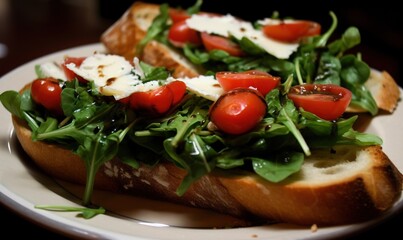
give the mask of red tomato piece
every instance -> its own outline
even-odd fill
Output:
[[[171,91],[173,95],[172,106],[174,106],[180,102],[183,98],[186,92],[186,85],[184,82],[180,81],[173,81],[166,85]]]
[[[132,93],[129,97],[123,98],[117,101],[123,104],[128,104],[132,109],[140,111],[149,113],[152,115],[162,115],[168,112],[171,108],[177,104],[182,100],[186,93],[186,86],[184,82],[178,81],[173,81],[166,85],[160,87],[154,90],[143,92],[136,92]]]
[[[297,107],[303,108],[306,111],[310,112],[325,120],[334,120],[340,117],[344,113],[350,102],[352,97],[352,93],[347,89],[343,87],[337,85],[331,84],[306,84],[304,85],[298,85],[291,88],[288,94],[288,96],[294,103]]]
[[[225,51],[232,56],[236,56],[238,57],[244,55],[244,54],[240,47],[235,43],[224,37],[211,35],[207,33],[203,32],[202,34],[201,32],[201,37],[204,47],[209,51],[217,49],[217,50],[221,50]]]
[[[317,23],[312,21],[298,20],[299,21],[285,22],[281,22],[280,24],[266,25],[262,29],[262,30],[266,36],[275,39],[279,41],[288,42],[298,42],[301,38],[311,36],[319,35],[321,31],[321,25]]]
[[[267,111],[267,105],[262,95],[256,90],[245,88],[236,88],[224,94],[211,106],[209,114],[210,114],[210,119],[216,126],[222,132],[233,135],[243,134],[248,132],[255,128],[264,117]]]
[[[199,33],[195,30],[192,29],[188,27],[185,20],[184,20],[177,22],[172,25],[169,30],[168,37],[169,41],[175,46],[178,47],[182,47],[187,43],[189,43],[195,45],[200,45],[201,41]]]
[[[250,87],[256,89],[264,96],[270,91],[278,86],[281,78],[270,75],[269,73],[258,70],[251,70],[243,72],[216,72],[216,78],[219,82],[222,87],[225,91],[228,91],[239,87],[248,88]]]
[[[130,96],[124,98],[122,98],[117,101],[119,102],[126,105],[130,104]]]
[[[78,68],[86,58],[87,57],[66,57],[64,60],[63,64],[62,62],[62,67],[66,76],[67,80],[71,81],[72,80],[76,78],[81,82],[83,83],[87,82],[86,80],[72,71],[65,66],[70,63],[74,63]]]
[[[61,95],[62,89],[59,84],[57,80],[49,77],[49,78],[37,79],[32,82],[31,89],[31,95],[33,100],[38,104],[44,107],[52,113],[59,116],[63,115],[61,104]]]
[[[179,9],[171,9],[173,8],[169,9],[169,15],[173,23],[177,23],[177,22],[185,20],[191,17],[186,11],[187,10]],[[195,14],[198,14],[196,15],[214,16],[222,16],[222,14],[206,12],[200,12]]]
[[[169,8],[169,15],[173,23],[176,23],[187,19],[191,17],[185,10],[181,9],[175,9],[171,8],[170,10]]]
[[[131,94],[127,102],[127,98],[121,99],[120,102],[125,103],[129,103],[131,108],[135,110],[139,110],[148,112],[157,115],[161,115],[169,111],[170,109],[181,101],[185,95],[186,91],[186,86],[184,82],[178,81],[173,81],[166,85],[160,87],[154,90],[145,92],[136,92]]]
[[[145,92],[135,92],[130,95],[130,107],[135,110],[144,111],[156,115],[161,115],[167,112],[171,108],[174,97],[172,91],[165,85],[153,90]]]

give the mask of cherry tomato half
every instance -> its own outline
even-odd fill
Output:
[[[312,21],[298,20],[299,21],[286,22],[282,22],[278,24],[274,24],[266,25],[262,28],[262,30],[266,36],[275,39],[279,41],[288,42],[295,42],[299,41],[303,37],[319,35],[321,31],[321,25],[317,23]]]
[[[210,116],[210,121],[214,123],[219,130],[228,134],[237,135],[247,133],[257,126],[257,125],[265,116],[267,109],[267,105],[262,95],[257,90],[246,88],[236,88],[222,95],[211,107],[209,112]]]
[[[143,111],[149,113],[153,115],[160,115],[164,114],[170,110],[174,106],[180,102],[184,96],[186,92],[186,86],[184,82],[178,81],[175,81],[151,91],[143,92],[135,92],[130,95],[129,100],[130,107],[135,110]],[[128,101],[125,99],[120,102],[124,103]]]
[[[157,115],[163,114],[169,110],[172,104],[173,98],[173,94],[167,86],[162,86],[154,90],[145,92],[135,92],[130,95],[130,107],[135,110],[145,111]]]
[[[344,113],[350,102],[352,97],[352,93],[347,89],[337,85],[331,84],[307,84],[303,85],[298,85],[291,88],[287,96],[293,101],[296,106],[301,108],[314,114],[323,119],[328,120],[334,120],[340,117]]]
[[[78,68],[86,58],[87,57],[66,57],[64,60],[63,64],[62,62],[62,67],[66,76],[67,80],[71,81],[72,80],[76,78],[81,82],[83,83],[87,82],[85,79],[79,76],[75,73],[66,67],[66,65],[70,63],[74,63]]]
[[[61,104],[61,95],[62,89],[59,84],[57,80],[53,78],[40,78],[42,79],[37,79],[32,82],[31,89],[31,95],[33,99],[37,104],[41,105],[54,114],[61,116],[63,115]]]
[[[192,29],[188,27],[185,20],[184,20],[177,22],[172,25],[169,30],[168,37],[169,41],[175,46],[178,47],[182,47],[187,43],[189,43],[195,45],[200,45],[201,41],[199,33],[195,30]]]
[[[170,8],[169,11],[169,15],[173,23],[176,23],[187,19],[191,17],[186,11],[182,9],[178,9]]]
[[[177,23],[177,22],[185,20],[191,17],[192,16],[188,14],[186,10],[180,9],[171,9],[173,8],[169,9],[169,15],[173,23]],[[223,15],[218,13],[204,12],[198,12],[197,15],[212,16],[221,16]]]
[[[240,87],[247,88],[251,87],[257,90],[264,96],[270,91],[279,85],[281,77],[275,77],[266,72],[258,70],[250,70],[243,72],[216,72],[216,78],[219,82],[223,89],[226,91]]]
[[[166,85],[169,88],[173,94],[173,98],[172,103],[173,106],[179,103],[183,98],[186,92],[186,85],[184,82],[180,81],[173,81]]]
[[[231,41],[227,38],[219,36],[211,35],[207,33],[203,32],[202,34],[201,32],[201,37],[203,44],[207,51],[215,50],[216,49],[225,51],[232,56],[239,56],[237,57],[244,55],[244,54],[240,47],[235,43]]]

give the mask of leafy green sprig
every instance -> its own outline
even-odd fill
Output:
[[[105,209],[101,207],[97,208],[79,207],[60,206],[48,205],[36,205],[35,208],[40,209],[51,211],[66,212],[78,212],[78,216],[83,218],[86,219],[90,219],[94,217],[99,214],[103,214],[107,211]]]

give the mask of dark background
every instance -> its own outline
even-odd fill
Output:
[[[0,0],[0,76],[25,63],[38,57],[57,51],[85,44],[99,42],[100,35],[135,1],[126,0]],[[401,86],[403,85],[402,74],[403,28],[400,24],[403,14],[396,1],[379,1],[375,3],[356,3],[352,1],[340,1],[323,0],[312,1],[262,0],[234,1],[230,3],[219,0],[205,0],[202,7],[203,11],[223,13],[230,13],[248,20],[254,20],[271,16],[273,11],[279,11],[281,17],[290,16],[296,18],[313,20],[321,23],[324,30],[328,29],[331,20],[329,14],[330,9],[335,12],[339,21],[338,29],[336,35],[338,36],[349,26],[357,26],[362,34],[362,44],[353,50],[362,53],[363,60],[367,62],[371,67],[381,70],[387,70]],[[34,238],[62,238],[62,236],[28,221],[2,206],[0,214],[3,224],[1,228],[4,236],[22,237],[27,235]],[[385,222],[354,237],[366,238],[370,237],[399,236],[403,225],[403,214],[401,213]],[[169,2],[171,6],[179,6],[188,7],[195,2],[174,0]],[[161,3],[166,1],[147,1]]]

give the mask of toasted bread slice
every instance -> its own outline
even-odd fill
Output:
[[[119,55],[123,56],[129,60],[132,60],[135,55],[136,57],[136,47],[139,42],[144,38],[146,34],[148,29],[152,23],[153,19],[160,13],[159,5],[142,3],[143,2],[136,2],[125,12],[119,20],[105,31],[101,37],[101,41],[109,51],[110,53]]]
[[[101,41],[110,53],[122,55],[131,60],[135,56],[136,50],[136,46],[145,35],[154,18],[159,14],[159,5],[140,2],[136,2],[126,11],[124,15],[101,36]],[[202,68],[191,63],[179,53],[173,49],[161,43],[152,40],[144,49],[143,54],[140,58],[151,65],[160,66],[164,66],[173,71],[173,77],[193,77],[204,73]],[[396,107],[400,96],[400,92],[399,87],[391,75],[385,71],[379,71],[372,69],[370,77],[365,85],[369,90],[373,96],[377,104],[379,109],[392,113]],[[362,108],[350,106],[346,111],[351,113],[366,112]]]
[[[101,37],[101,41],[110,53],[124,56],[127,60],[132,60],[135,56],[138,57],[147,63],[156,66],[163,66],[172,71],[173,77],[192,77],[200,75],[202,73],[202,69],[194,65],[180,54],[170,47],[156,41],[151,41],[145,46],[141,56],[137,56],[136,48],[139,43],[145,36],[153,20],[160,12],[160,6],[156,4],[151,4],[140,2],[135,2],[123,15],[120,19],[103,33]]]
[[[136,194],[141,193],[165,200],[196,207],[211,209],[219,212],[249,219],[256,218],[268,221],[286,222],[303,225],[333,225],[346,224],[368,220],[383,213],[392,207],[402,193],[402,175],[394,165],[383,152],[380,146],[361,148],[348,146],[335,148],[332,152],[324,150],[314,152],[304,163],[301,171],[282,183],[272,183],[265,181],[258,176],[248,172],[237,172],[225,173],[217,171],[203,177],[192,185],[184,195],[180,197],[175,192],[180,182],[185,175],[185,171],[168,162],[160,163],[155,166],[142,165],[139,169],[135,169],[115,159],[105,164],[97,174],[95,186],[101,189]],[[23,148],[39,167],[53,177],[80,184],[85,184],[85,166],[83,162],[78,156],[58,145],[50,144],[44,142],[31,140],[31,132],[24,121],[13,116],[13,122],[17,137]]]
[[[198,76],[204,72],[201,67],[198,67],[191,63],[182,55],[177,51],[170,47],[156,41],[150,41],[145,47],[142,56],[143,61],[154,66],[162,66],[168,69],[172,72],[172,76],[177,78],[190,77],[194,77]]]

